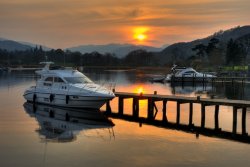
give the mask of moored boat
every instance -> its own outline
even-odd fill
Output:
[[[213,80],[211,79],[216,78],[216,76],[211,74],[198,72],[192,68],[190,66],[189,68],[185,68],[177,70],[173,70],[173,72],[172,73],[167,75],[165,79],[166,82],[174,82],[178,81],[185,82],[203,82]]]
[[[107,102],[115,97],[114,93],[110,90],[102,86],[96,84],[92,81],[86,76],[80,72],[76,70],[59,67],[54,68],[50,68],[50,66],[54,62],[43,62],[40,64],[45,64],[45,67],[41,70],[35,72],[42,77],[37,81],[36,86],[32,86],[25,91],[23,97],[28,101],[39,103],[52,105],[65,107],[80,108],[89,108],[98,109],[104,105]]]

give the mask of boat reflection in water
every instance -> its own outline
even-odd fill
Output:
[[[42,140],[56,142],[70,142],[76,140],[76,136],[82,131],[86,132],[86,131],[94,129],[97,130],[106,130],[110,137],[114,135],[112,127],[114,126],[113,122],[100,112],[100,110],[83,110],[77,109],[61,108],[26,102],[23,105],[26,112],[32,117],[36,118],[37,122],[38,122],[40,127],[37,131],[41,137]]]
[[[192,83],[179,84],[181,83],[173,83],[175,84],[170,84],[172,94],[191,95],[189,94],[200,95],[204,94],[207,95],[213,93],[214,93],[215,89],[211,84],[197,84],[193,85]]]

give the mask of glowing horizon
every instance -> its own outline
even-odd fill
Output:
[[[73,0],[75,1],[65,0],[56,0],[52,1],[46,0],[39,0],[35,1],[29,0],[1,0],[0,5],[0,37],[21,41],[31,42],[48,46],[54,48],[64,48],[87,44],[129,43],[156,46],[160,46],[177,42],[185,42],[208,36],[220,30],[224,30],[238,26],[250,25],[249,14],[250,16],[250,0],[180,0],[176,1],[164,0],[156,0],[152,1],[146,0],[131,0],[117,1],[111,0],[101,1],[97,0],[87,1]],[[150,30],[140,34],[135,38],[133,30],[138,27],[145,27]]]

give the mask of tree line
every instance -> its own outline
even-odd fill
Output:
[[[128,66],[132,67],[141,66],[153,66],[158,63],[156,63],[156,59],[154,54],[145,50],[136,50],[131,52],[126,56],[122,58],[117,58],[114,54],[108,53],[102,54],[97,52],[85,53],[83,54],[79,52],[72,52],[68,50],[65,51],[61,49],[53,49],[46,51],[40,46],[35,48],[23,51],[9,51],[0,49],[0,65],[8,66],[29,65],[27,66],[37,65],[43,61],[52,61],[56,64],[62,65],[81,66]]]
[[[37,65],[43,61],[52,61],[59,65],[82,66],[113,66],[117,67],[122,66],[130,67],[147,66],[158,66],[159,64],[163,64],[156,53],[149,52],[141,49],[132,51],[122,58],[117,58],[114,54],[108,53],[103,54],[96,52],[86,53],[74,52],[67,50],[65,51],[61,49],[53,49],[46,51],[40,46],[24,51],[9,51],[0,49],[0,65],[6,66],[29,65]],[[243,44],[237,40],[230,39],[226,44],[220,41],[216,38],[211,38],[207,44],[198,44],[193,47],[192,50],[194,54],[190,57],[181,59],[177,64],[181,65],[190,66],[196,67],[198,65],[204,67],[218,66],[227,65],[247,65],[247,56],[248,52],[246,48],[250,48],[250,45],[247,47]]]

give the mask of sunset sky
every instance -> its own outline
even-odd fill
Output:
[[[188,41],[199,38],[205,37],[219,30],[223,30],[237,26],[250,25],[250,0],[119,0],[26,0],[0,0],[0,37],[21,41],[25,41],[44,45],[55,48],[63,48],[86,44],[130,43],[156,46],[160,46],[177,42]]]

